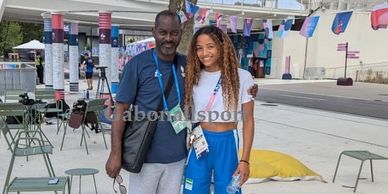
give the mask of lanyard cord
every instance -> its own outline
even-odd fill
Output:
[[[164,110],[167,111],[168,111],[168,107],[167,100],[164,93],[164,85],[162,77],[162,75],[160,72],[158,60],[156,50],[155,48],[153,51],[153,56],[156,67],[156,70],[155,75],[158,79],[160,88],[162,93],[163,102]],[[171,63],[171,68],[173,73],[176,90],[178,98],[178,104],[180,104],[181,100],[179,85],[178,77],[177,76],[176,69],[174,63],[178,63],[176,61],[176,56],[172,65]]]
[[[213,94],[211,96],[205,109],[205,111],[210,111],[214,103],[216,95],[218,92],[220,88],[221,84],[221,79],[220,77],[213,91]]]

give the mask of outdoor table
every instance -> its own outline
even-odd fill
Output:
[[[67,174],[71,176],[70,183],[71,186],[72,184],[73,176],[79,176],[79,193],[81,194],[81,177],[83,176],[92,175],[93,177],[94,185],[95,189],[95,193],[97,194],[97,190],[95,178],[95,173],[96,175],[99,171],[97,169],[91,168],[76,168],[74,169],[70,169],[65,171],[65,174]]]

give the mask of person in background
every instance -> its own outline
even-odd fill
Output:
[[[88,88],[88,90],[93,90],[93,80],[92,80],[94,68],[96,66],[94,65],[92,57],[89,57],[89,54],[87,53],[84,54],[85,59],[82,64],[82,65],[85,70],[85,75]]]
[[[35,64],[38,78],[39,84],[44,84],[44,77],[43,72],[44,74],[43,60],[42,56],[41,56],[39,51],[37,51],[35,57]]]

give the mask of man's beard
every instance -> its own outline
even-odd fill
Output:
[[[161,43],[163,44],[159,44],[161,45],[159,46],[161,54],[166,55],[171,55],[175,54],[177,47],[178,46],[174,43],[170,43],[174,45],[173,46],[168,48],[163,46],[166,43]]]

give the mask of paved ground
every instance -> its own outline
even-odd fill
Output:
[[[335,184],[331,183],[332,178],[339,153],[344,150],[368,150],[388,157],[388,120],[376,119],[297,107],[278,104],[278,106],[263,106],[264,102],[256,101],[255,116],[255,133],[254,148],[278,151],[288,154],[298,159],[313,170],[322,175],[328,183],[315,181],[279,182],[272,181],[258,184],[249,184],[242,187],[245,194],[277,194],[281,193],[294,194],[337,194],[352,193],[351,189],[342,187],[342,185],[353,185],[359,165],[359,161],[344,157],[341,168]],[[86,155],[85,149],[79,146],[80,136],[80,129],[76,129],[73,133],[70,129],[66,136],[64,150],[59,151],[63,130],[57,136],[55,133],[55,125],[43,125],[43,130],[55,146],[54,153],[51,157],[57,175],[64,175],[65,170],[78,167],[91,167],[101,170],[96,177],[99,193],[106,194],[114,193],[112,189],[112,180],[105,175],[104,165],[110,151],[105,150],[101,134],[90,133],[92,138],[88,139],[90,154]],[[362,175],[366,180],[360,181],[357,193],[362,194],[385,194],[388,189],[388,161],[375,161],[374,165],[375,173],[375,183],[371,182],[368,172],[369,164],[365,165]],[[17,159],[12,176],[47,176],[47,172],[44,167],[44,163],[41,157],[30,157],[27,163],[24,157]],[[3,188],[6,173],[11,155],[5,143],[3,135],[0,139],[0,188]],[[84,177],[82,181],[82,194],[93,194],[92,177]],[[270,85],[278,83],[283,84],[289,81],[277,80],[258,80],[259,84]],[[80,94],[66,94],[70,105],[76,99],[83,96]],[[78,179],[75,178],[72,193],[78,193]],[[122,171],[123,178],[127,181],[127,173]],[[81,89],[86,88],[85,83],[81,80]],[[305,81],[292,81],[292,83],[299,83]],[[110,135],[106,134],[107,139],[110,140]]]
[[[337,112],[348,113],[357,115],[368,116],[374,118],[388,119],[388,84],[376,84],[355,82],[354,86],[337,86],[335,81],[322,82],[304,83],[273,85],[266,85],[258,80],[260,93],[255,99],[263,101],[279,103],[297,106]]]

